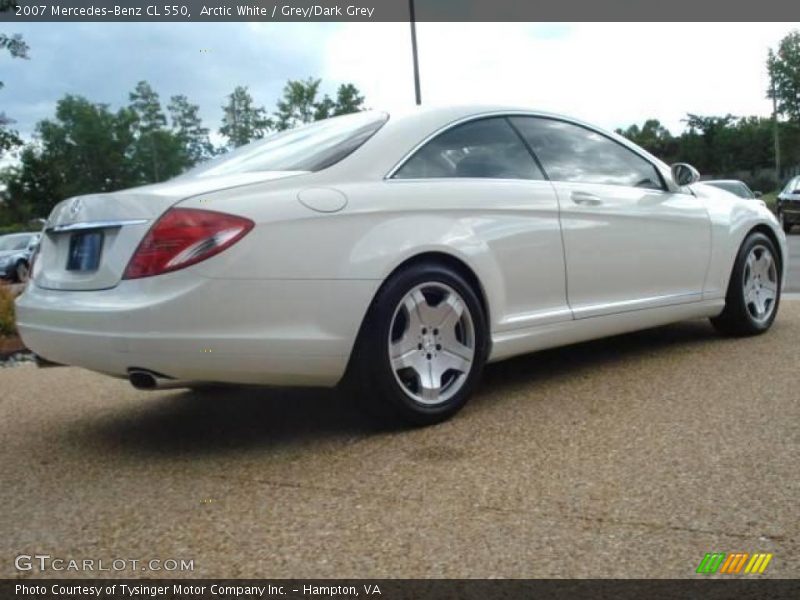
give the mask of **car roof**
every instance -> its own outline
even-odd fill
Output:
[[[40,235],[40,232],[36,231],[38,232],[17,232],[0,235],[0,238],[4,238],[22,236],[27,236]]]
[[[670,168],[659,159],[620,135],[572,117],[524,106],[503,104],[463,104],[459,105],[425,105],[385,111],[389,116],[388,122],[368,142],[370,150],[356,153],[333,168],[341,174],[363,175],[367,174],[382,177],[393,170],[432,137],[462,121],[485,117],[517,114],[558,119],[584,127],[602,134],[633,150],[658,165],[666,173]]]

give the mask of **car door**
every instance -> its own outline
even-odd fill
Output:
[[[430,212],[447,232],[443,237],[450,246],[460,247],[470,256],[489,298],[492,331],[514,330],[573,319],[566,298],[565,270],[557,196],[523,141],[504,116],[478,118],[452,126],[434,136],[391,174],[384,199],[412,214],[418,211]]]
[[[710,253],[710,221],[703,201],[688,193],[669,191],[660,171],[648,158],[604,134],[575,123],[545,117],[515,117],[512,121],[529,144],[556,189],[560,201],[567,274],[567,294],[575,319],[700,300]]]

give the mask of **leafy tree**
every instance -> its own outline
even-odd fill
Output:
[[[767,66],[771,82],[771,87],[767,92],[767,96],[776,100],[778,112],[784,115],[793,121],[800,122],[800,31],[793,31],[782,39],[776,52],[770,49],[767,62]]]
[[[619,129],[615,132],[626,137],[647,150],[651,153],[665,160],[670,156],[674,155],[676,149],[677,143],[669,131],[656,119],[647,119],[640,129],[635,123],[625,130]]]
[[[136,185],[139,179],[131,160],[135,143],[136,116],[127,108],[112,113],[106,105],[93,103],[82,97],[69,95],[58,101],[55,119],[42,121],[37,125],[35,142],[27,145],[21,153],[20,163],[7,174],[10,208],[20,221],[33,217],[45,217],[55,204],[65,198],[80,194],[104,192]]]
[[[695,165],[702,173],[719,177],[732,176],[737,173],[771,167],[773,163],[772,120],[764,117],[704,116],[689,114],[685,120],[687,128],[680,136],[674,137],[657,120],[648,120],[641,127],[634,125],[617,131],[668,163],[683,161]],[[790,123],[781,123],[781,137],[787,152],[795,160],[800,160],[800,150],[797,146],[800,127],[792,128]],[[776,183],[764,185],[763,178],[757,187],[764,188]]]
[[[281,130],[289,129],[299,125],[311,122],[317,118],[325,118],[327,114],[323,117],[316,99],[321,80],[309,78],[305,80],[289,80],[284,87],[282,99],[277,102],[276,121],[276,129]],[[328,106],[333,104],[331,99],[323,100],[325,112]]]
[[[199,106],[189,102],[185,95],[176,95],[171,97],[168,109],[173,131],[182,145],[184,150],[186,162],[185,166],[189,167],[214,155],[214,148],[209,139],[209,129],[203,126],[199,113]]]
[[[365,98],[360,93],[353,83],[349,83],[340,85],[337,91],[337,99],[333,115],[340,115],[352,113],[364,110],[364,104]]]
[[[219,132],[228,139],[228,145],[234,148],[248,143],[254,140],[263,138],[265,134],[273,128],[273,123],[267,116],[264,107],[256,107],[247,87],[239,86],[228,97],[228,103],[223,108],[224,114],[222,124]]]
[[[0,33],[0,50],[7,50],[12,58],[28,59],[29,47],[20,34],[9,35]],[[21,145],[22,142],[17,133],[8,127],[14,121],[0,111],[0,156],[13,147]],[[0,89],[4,88],[4,83],[0,80]]]
[[[134,117],[135,146],[131,160],[141,183],[146,183],[162,181],[181,172],[190,163],[183,145],[177,135],[166,128],[167,120],[160,103],[159,96],[147,82],[141,80],[129,95],[130,103],[129,109]]]
[[[356,87],[351,83],[340,85],[337,91],[336,100],[331,99],[326,93],[321,99],[317,100],[321,80],[310,78],[305,80],[289,80],[284,88],[282,99],[277,103],[276,120],[276,129],[283,130],[318,120],[359,111],[363,109],[364,98]]]

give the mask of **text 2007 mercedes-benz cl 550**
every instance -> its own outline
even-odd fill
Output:
[[[625,139],[571,118],[515,108],[452,107],[417,110],[402,114],[366,112],[326,120],[266,138],[204,164],[171,181],[131,190],[70,198],[57,205],[46,224],[28,288],[18,301],[18,325],[25,343],[44,358],[129,379],[137,387],[190,386],[197,382],[331,386],[350,380],[374,411],[421,424],[437,422],[464,406],[485,363],[536,350],[692,318],[707,317],[724,333],[743,335],[766,332],[776,317],[786,265],[786,237],[766,205],[697,183],[698,173],[686,163],[669,167]]]

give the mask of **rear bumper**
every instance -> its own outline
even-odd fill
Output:
[[[17,301],[18,328],[26,346],[50,361],[77,366],[117,376],[126,376],[129,367],[148,369],[179,379],[277,385],[335,385],[344,373],[360,324],[380,281],[368,280],[247,280],[203,278],[188,270],[141,280],[123,281],[113,289],[94,291],[56,291],[30,285]]]

